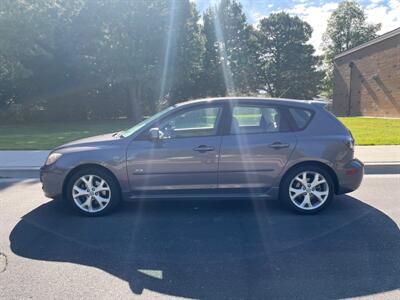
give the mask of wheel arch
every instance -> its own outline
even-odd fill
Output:
[[[68,182],[73,175],[77,172],[83,169],[88,168],[94,168],[105,171],[106,172],[114,179],[120,193],[121,193],[121,187],[119,181],[116,176],[111,170],[104,166],[99,164],[93,163],[86,163],[77,166],[70,170],[67,174],[63,182],[62,191],[62,195],[65,196],[66,194],[66,190]]]
[[[304,166],[316,166],[321,168],[325,170],[331,177],[333,181],[334,185],[334,189],[335,194],[337,194],[339,190],[339,181],[336,173],[333,168],[328,165],[328,164],[318,161],[305,161],[297,163],[288,169],[287,169],[281,178],[279,185],[279,189],[280,188],[285,178],[289,172],[296,168]]]

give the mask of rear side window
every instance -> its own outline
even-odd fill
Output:
[[[254,133],[270,133],[275,132],[288,131],[288,126],[286,120],[281,113],[280,109],[274,107],[260,106],[247,106],[239,105],[234,107],[232,113],[231,134]]]
[[[297,108],[289,108],[289,111],[298,130],[302,130],[303,129],[307,126],[310,121],[312,116],[312,112],[309,110]]]

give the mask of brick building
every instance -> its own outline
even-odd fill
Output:
[[[342,116],[371,116],[400,117],[400,27],[368,42],[348,50],[336,56],[334,60],[333,112],[337,115]]]

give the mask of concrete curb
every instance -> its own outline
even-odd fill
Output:
[[[39,178],[40,176],[40,167],[27,168],[23,168],[19,167],[20,168],[0,168],[0,179],[3,178]]]
[[[0,178],[39,178],[40,174],[40,167],[35,166],[29,167],[21,167],[17,166],[15,167],[0,167]],[[386,163],[388,162],[380,163],[375,162],[373,163],[365,163],[365,174],[368,175],[377,174],[375,175],[382,174],[400,174],[400,162],[396,162]]]
[[[384,162],[386,163],[366,163],[365,166],[365,173],[366,175],[373,174],[400,174],[400,162],[392,163],[388,163]]]

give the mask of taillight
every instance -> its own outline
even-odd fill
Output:
[[[346,175],[351,175],[349,176],[357,174],[358,170],[357,168],[351,168],[347,170],[346,171]]]

